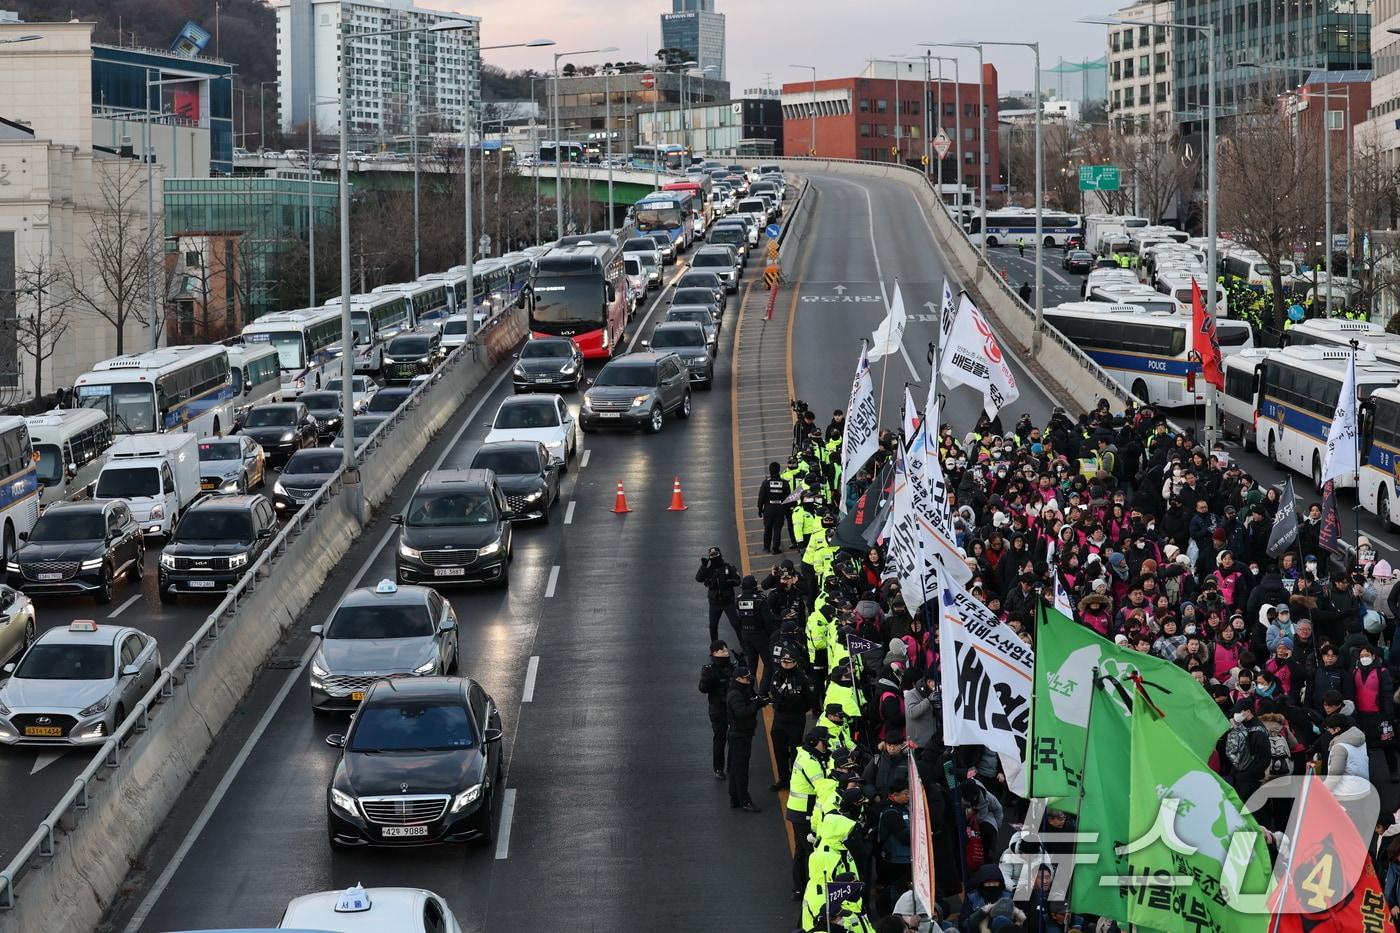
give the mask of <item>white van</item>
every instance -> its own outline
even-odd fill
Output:
[[[113,440],[111,429],[105,413],[98,409],[58,409],[28,417],[26,421],[37,462],[37,473],[41,509],[54,502],[68,498],[97,478]]]
[[[144,535],[168,536],[183,511],[200,493],[198,446],[199,437],[194,434],[138,434],[123,437],[110,447],[107,460],[100,472],[93,488],[92,498],[99,501],[126,500]]]

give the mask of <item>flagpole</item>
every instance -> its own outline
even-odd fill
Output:
[[[1359,557],[1359,544],[1361,535],[1360,516],[1361,503],[1359,474],[1361,453],[1361,416],[1358,397],[1353,400],[1353,405],[1355,434],[1353,450],[1354,458],[1354,487],[1356,494],[1354,509],[1354,523],[1356,539],[1356,549]],[[1359,396],[1359,388],[1356,381],[1356,360],[1359,343],[1356,338],[1349,341],[1352,352],[1350,364],[1353,390],[1355,395]]]
[[[1087,770],[1087,761],[1089,750],[1089,738],[1092,724],[1094,701],[1096,697],[1096,692],[1102,689],[1099,683],[1100,679],[1100,667],[1094,666],[1091,673],[1091,685],[1089,706],[1086,715],[1084,750],[1081,759],[1081,766],[1079,774],[1079,787],[1077,795],[1076,814],[1082,814],[1082,806],[1085,795],[1085,774]],[[1073,894],[1073,888],[1072,883],[1065,891],[1067,905]]]
[[[1027,762],[1027,801],[1036,798],[1034,785],[1036,744],[1035,724],[1036,720],[1036,696],[1039,677],[1039,651],[1032,651],[1032,686],[1030,691],[1029,718],[1027,741],[1028,756],[1031,760]],[[1038,595],[1036,611],[1037,616],[1034,631],[1032,635],[1033,641],[1039,641],[1041,628],[1045,621],[1044,608],[1044,594],[1042,590]],[[1055,572],[1052,565],[1051,572]]]

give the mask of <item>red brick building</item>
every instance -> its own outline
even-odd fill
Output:
[[[804,156],[814,149],[817,156],[878,161],[897,161],[919,167],[925,152],[925,121],[929,120],[930,136],[937,135],[937,125],[933,117],[941,103],[943,129],[952,144],[942,162],[942,181],[953,184],[958,174],[956,127],[960,111],[962,135],[962,175],[964,183],[976,189],[981,180],[977,160],[980,134],[985,133],[988,185],[996,182],[1000,165],[998,135],[998,86],[995,65],[983,66],[985,110],[978,121],[979,89],[976,80],[955,85],[946,62],[941,85],[936,76],[925,85],[923,63],[874,62],[862,76],[839,78],[789,82],[782,87],[785,156]],[[896,106],[899,114],[899,139],[896,153]],[[812,139],[815,108],[815,147]],[[975,79],[975,66],[968,69]],[[899,81],[893,77],[898,66]]]

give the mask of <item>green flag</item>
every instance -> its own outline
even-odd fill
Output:
[[[1074,912],[1109,917],[1125,925],[1129,922],[1126,892],[1113,879],[1127,874],[1129,860],[1115,851],[1130,842],[1128,801],[1125,784],[1130,767],[1131,731],[1126,704],[1131,702],[1131,684],[1123,686],[1108,678],[1100,677],[1096,686],[1090,682],[1090,719],[1095,740],[1086,746],[1083,764],[1084,795],[1080,802],[1078,831],[1081,835],[1076,847],[1078,861],[1073,871],[1070,901]]]
[[[1028,756],[1031,765],[1030,792],[1035,797],[1059,798],[1055,807],[1076,812],[1080,791],[1089,717],[1091,672],[1097,667],[1101,673],[1126,683],[1134,672],[1148,684],[1153,700],[1170,717],[1173,730],[1197,756],[1207,759],[1219,736],[1227,730],[1229,723],[1202,687],[1184,669],[1160,658],[1117,645],[1049,607],[1037,630],[1035,661],[1033,718]]]
[[[1130,812],[1127,884],[1128,920],[1142,927],[1167,933],[1262,933],[1269,925],[1268,899],[1271,863],[1263,832],[1230,786],[1206,765],[1154,705],[1155,691],[1137,694],[1132,714],[1131,773],[1126,795]],[[1252,897],[1257,905],[1241,910],[1238,895]]]

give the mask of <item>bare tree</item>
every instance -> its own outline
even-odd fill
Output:
[[[29,312],[20,311],[15,318],[15,343],[34,361],[33,378],[34,398],[42,397],[43,364],[56,353],[59,342],[70,328],[69,314],[73,306],[73,297],[67,286],[65,271],[44,254],[29,256],[16,273],[17,291],[28,297]]]
[[[116,355],[124,353],[125,328],[130,321],[159,326],[159,322],[149,321],[146,311],[147,287],[153,274],[151,256],[160,236],[146,210],[146,170],[138,163],[129,159],[99,162],[94,166],[100,174],[98,189],[98,210],[92,214],[92,229],[83,241],[83,254],[79,259],[65,258],[63,264],[66,281],[78,307],[101,316],[116,329]]]
[[[1400,259],[1400,246],[1393,237],[1376,236],[1374,232],[1393,230],[1400,215],[1400,168],[1395,165],[1374,131],[1355,142],[1352,153],[1352,182],[1350,203],[1346,206],[1350,217],[1348,228],[1358,232],[1348,256],[1347,275],[1358,280],[1361,288],[1359,307],[1373,308],[1378,294],[1387,289],[1393,291],[1397,284],[1394,271]],[[1367,236],[1368,249],[1362,250],[1360,240]]]
[[[1130,147],[1128,160],[1135,189],[1136,209],[1156,224],[1179,202],[1184,191],[1189,190],[1194,172],[1193,164],[1185,160],[1181,138],[1165,125],[1157,124],[1145,133],[1126,140]]]

